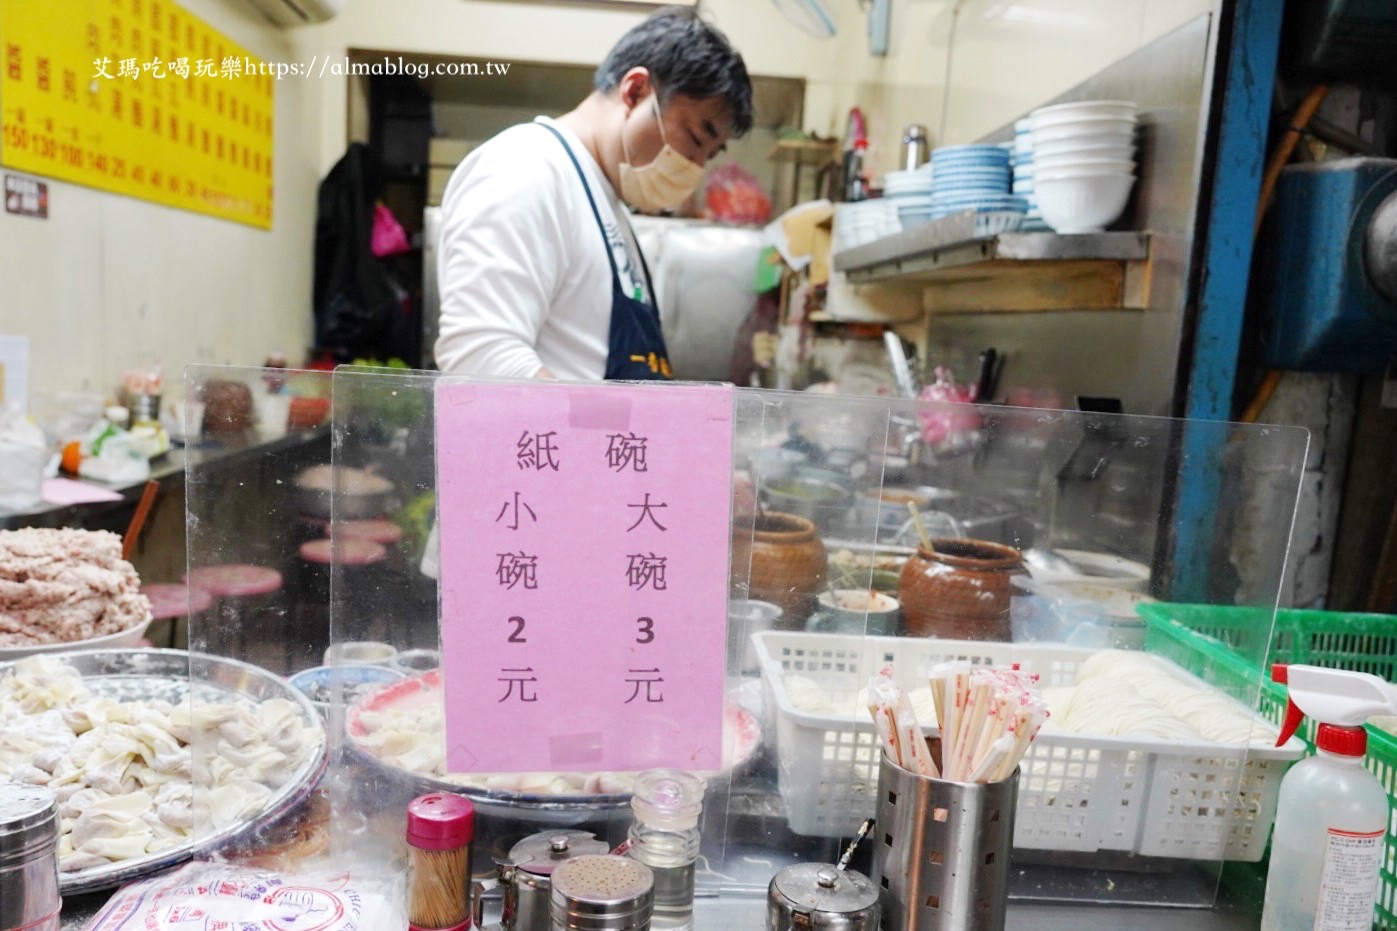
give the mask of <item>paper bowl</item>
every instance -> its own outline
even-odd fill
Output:
[[[18,660],[32,655],[62,653],[100,649],[123,649],[139,647],[146,632],[153,620],[150,615],[145,620],[123,631],[84,640],[60,643],[0,648],[0,662]]]

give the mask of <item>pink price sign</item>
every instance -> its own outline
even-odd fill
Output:
[[[448,769],[452,772],[633,771],[656,767],[708,770],[720,769],[731,507],[732,389],[715,386],[530,385],[439,384],[436,390],[441,612]]]

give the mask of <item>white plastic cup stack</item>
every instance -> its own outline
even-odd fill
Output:
[[[1057,233],[1100,233],[1122,214],[1135,181],[1135,132],[1138,121],[1136,104],[1128,101],[1097,100],[1054,105],[1037,109],[1029,115],[1032,170],[1032,192],[1044,221]]]

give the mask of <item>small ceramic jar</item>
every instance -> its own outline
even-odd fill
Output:
[[[732,552],[732,582],[737,586],[747,579],[750,566],[750,585],[744,597],[774,603],[784,612],[777,625],[779,629],[800,630],[815,608],[817,594],[824,587],[827,570],[827,553],[812,521],[798,515],[769,511],[756,516],[751,534],[742,526],[734,528]]]
[[[968,539],[937,539],[932,541],[933,552],[921,546],[905,565],[899,578],[899,595],[906,635],[964,640],[1010,641],[1011,637],[1010,609],[1013,577],[1027,574],[1019,551],[1011,547],[987,541]]]

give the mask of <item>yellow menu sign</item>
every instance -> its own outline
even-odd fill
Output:
[[[274,78],[267,65],[169,0],[0,0],[0,164],[14,169],[270,229],[272,219]]]

